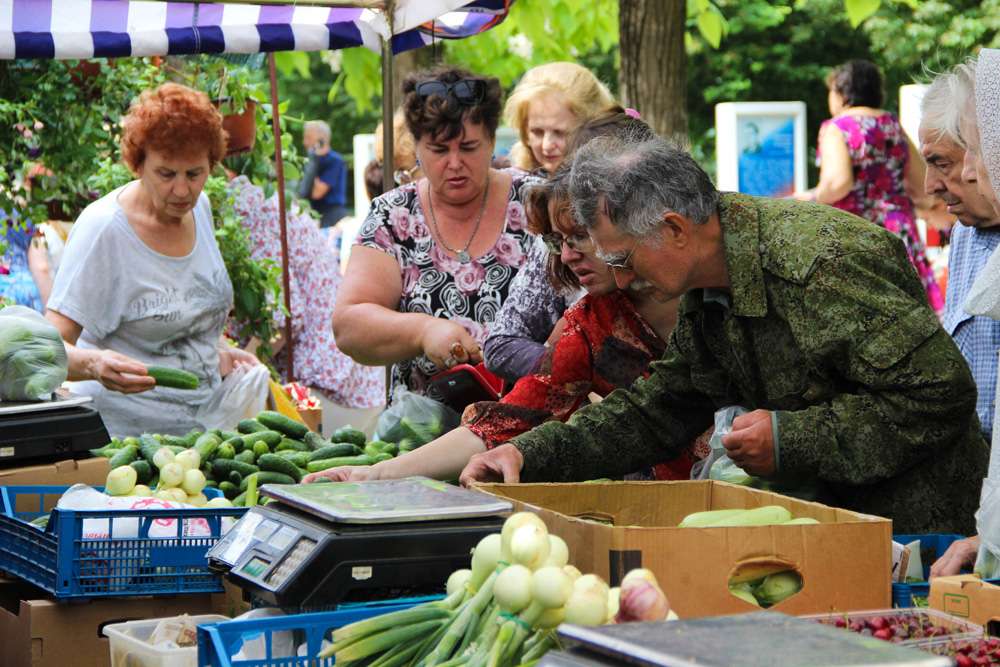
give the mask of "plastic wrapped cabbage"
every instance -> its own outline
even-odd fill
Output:
[[[48,399],[54,390],[67,379],[68,357],[64,343],[58,330],[36,311],[26,307],[14,305],[0,309],[0,400],[11,401],[35,401]]]

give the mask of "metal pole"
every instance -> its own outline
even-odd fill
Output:
[[[294,370],[289,265],[284,175],[283,169],[281,135],[277,89],[277,78],[274,54],[269,52],[268,57],[271,101],[272,123],[274,139],[280,230],[282,275],[284,302],[287,312],[284,329],[285,348],[287,359],[286,382],[291,383],[294,379]]]

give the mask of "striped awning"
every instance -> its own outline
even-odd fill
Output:
[[[379,11],[289,2],[264,0],[257,4],[246,2],[215,3],[112,0],[0,0],[0,59],[65,59],[213,53],[244,53],[324,50],[363,46],[380,52],[382,39],[393,35],[385,15]],[[398,53],[444,38],[463,38],[483,32],[504,19],[513,0],[398,0],[392,19],[395,27],[394,51]]]

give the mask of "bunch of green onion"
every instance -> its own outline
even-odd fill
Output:
[[[584,575],[568,564],[568,550],[563,539],[549,534],[543,522],[533,513],[521,512],[510,516],[499,533],[483,538],[473,552],[471,570],[458,570],[448,579],[447,598],[365,620],[334,630],[331,644],[319,654],[320,660],[334,655],[337,667],[529,667],[557,643],[551,630],[564,621],[584,625],[601,625],[609,619],[608,585],[596,575]]]

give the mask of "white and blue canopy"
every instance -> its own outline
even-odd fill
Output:
[[[513,0],[396,0],[391,27],[386,14],[375,9],[332,7],[336,2],[289,3],[265,0],[260,4],[228,2],[209,3],[118,0],[0,0],[0,59],[74,59],[207,53],[245,53],[323,50],[363,46],[380,52],[382,40],[393,37],[393,50],[397,53],[422,46],[436,39],[463,38],[483,32],[504,19]]]

